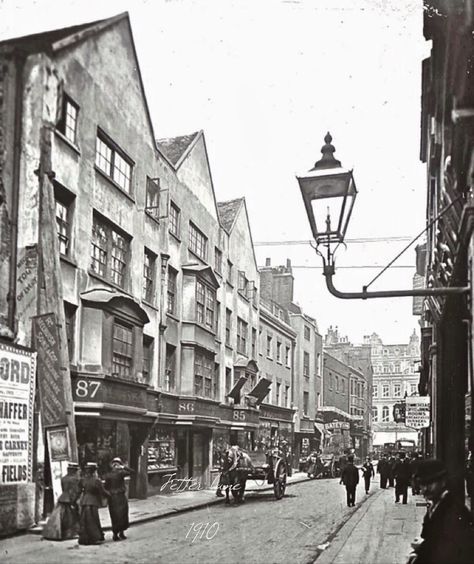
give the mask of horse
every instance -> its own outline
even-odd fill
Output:
[[[234,503],[242,503],[243,501],[248,473],[252,465],[250,458],[248,454],[237,449],[232,448],[227,450],[223,457],[223,464],[218,489],[225,488],[226,504],[230,504],[230,498],[229,493],[231,492],[234,499]]]

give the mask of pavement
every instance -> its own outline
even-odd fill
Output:
[[[427,508],[422,495],[413,496],[409,493],[407,505],[394,503],[394,488],[380,489],[376,481],[372,486],[373,493],[362,503],[356,505],[356,509],[324,545],[318,547],[320,552],[314,561],[318,564],[405,564],[411,548],[411,543],[414,538],[420,536],[422,521]]]
[[[226,498],[216,497],[216,487],[194,491],[182,491],[160,495],[155,495],[142,500],[136,499],[129,500],[129,521],[131,525],[137,524],[172,515],[201,508],[210,505],[222,503]],[[248,480],[245,495],[247,496],[253,493],[269,491],[273,490],[273,485],[269,485],[265,482]],[[99,509],[99,514],[102,527],[106,532],[112,529],[108,507]],[[287,478],[287,486],[309,480],[305,472],[293,472],[292,476]],[[33,534],[41,534],[44,521],[27,531]]]

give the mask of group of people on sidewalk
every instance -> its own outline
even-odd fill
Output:
[[[400,452],[397,459],[393,456],[382,455],[377,464],[377,473],[380,474],[380,488],[385,489],[388,487],[395,487],[395,503],[399,503],[402,497],[402,504],[407,504],[408,498],[408,489],[411,484],[413,496],[420,493],[420,486],[416,477],[419,465],[422,459],[420,454],[414,453],[410,459],[405,452]],[[347,463],[342,470],[340,483],[346,485],[347,495],[347,506],[354,506],[355,500],[356,487],[359,482],[359,471],[358,467],[354,465],[354,455],[349,455],[347,459]],[[375,471],[372,463],[370,457],[366,457],[364,464],[360,469],[363,476],[366,494],[369,494],[371,479],[375,477]]]
[[[418,457],[409,460],[402,451],[392,467],[385,456],[379,461],[377,470],[381,477],[380,486],[384,490],[388,485],[395,488],[395,503],[399,503],[401,496],[403,505],[407,503],[408,487],[411,483],[414,495],[421,493],[427,501],[427,511],[424,518],[420,537],[414,540],[407,564],[474,564],[474,525],[471,514],[460,500],[460,496],[454,496],[445,466],[439,460],[433,459],[422,460]],[[354,465],[354,457],[350,455],[341,475],[341,483],[346,486],[348,507],[354,507],[356,488],[359,481],[359,468]],[[373,465],[368,457],[362,468],[366,493],[369,492],[371,478],[375,476]]]
[[[62,492],[42,532],[43,537],[50,540],[64,540],[79,537],[78,543],[82,545],[101,544],[105,539],[99,516],[99,508],[108,505],[112,526],[114,542],[126,539],[124,532],[129,527],[128,506],[128,501],[126,493],[125,478],[133,471],[121,462],[121,458],[114,458],[111,463],[110,470],[104,477],[104,482],[99,478],[96,464],[91,462],[87,463],[80,476],[78,464],[72,463],[68,465],[67,475],[62,477],[61,482]]]
[[[407,503],[408,493],[408,489],[411,484],[413,494],[415,495],[420,493],[420,488],[416,477],[418,468],[422,458],[420,454],[414,452],[410,457],[404,452],[400,452],[397,458],[383,454],[377,465],[377,471],[380,475],[380,487],[384,489],[388,486],[395,487],[395,502],[399,503],[401,496],[403,505]]]

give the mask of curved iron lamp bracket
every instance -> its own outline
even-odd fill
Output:
[[[323,268],[323,275],[325,276],[327,288],[331,294],[340,299],[360,299],[364,300],[374,298],[410,297],[420,296],[424,297],[431,296],[439,296],[460,295],[469,293],[471,287],[455,287],[433,288],[402,290],[368,291],[366,286],[363,287],[361,292],[342,292],[336,289],[333,283],[333,277],[335,273],[335,266],[333,260],[328,264],[323,256],[324,267]]]

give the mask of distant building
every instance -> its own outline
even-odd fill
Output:
[[[262,299],[271,301],[278,304],[284,311],[288,312],[290,325],[296,334],[296,341],[293,355],[294,363],[293,380],[294,384],[293,395],[293,405],[295,409],[294,443],[293,447],[295,459],[307,456],[310,451],[320,447],[324,438],[324,426],[318,417],[322,398],[322,338],[319,332],[316,320],[305,314],[301,307],[294,303],[294,279],[290,259],[283,265],[272,267],[270,259],[266,259],[266,265],[260,269],[260,282]]]
[[[420,359],[420,339],[414,330],[407,344],[384,344],[379,336],[375,333],[369,336],[364,337],[364,343],[370,344],[372,364],[374,369],[372,406],[372,419],[374,435],[374,446],[381,446],[385,442],[393,442],[398,439],[404,438],[417,440],[419,434],[412,429],[408,429],[403,424],[394,422],[393,409],[395,404],[401,402],[405,397],[418,395],[418,386],[419,374],[418,370]]]
[[[354,345],[345,337],[340,336],[337,327],[330,326],[325,337],[324,350],[334,357],[345,363],[350,376],[349,409],[351,423],[350,431],[355,451],[361,458],[367,455],[372,449],[372,392],[373,370],[371,356],[371,344]]]

